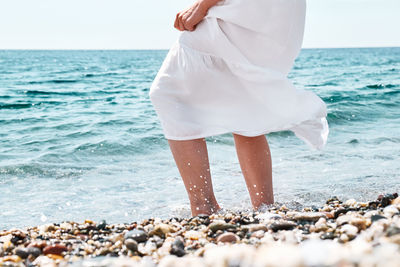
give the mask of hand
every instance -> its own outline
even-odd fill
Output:
[[[178,13],[175,20],[174,27],[180,31],[188,30],[189,31],[194,31],[196,27],[197,24],[203,20],[203,19],[207,14],[209,7],[209,5],[204,4],[205,2],[206,1],[198,0],[192,6],[187,9],[183,11]]]

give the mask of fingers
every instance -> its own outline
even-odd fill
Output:
[[[176,16],[175,22],[174,25],[175,28],[180,31],[184,31],[186,29],[185,26],[183,17],[182,13],[178,13]]]
[[[193,31],[194,29],[195,24],[193,24],[191,18],[190,20],[190,15],[186,14],[182,16],[182,20],[184,28],[189,31]]]
[[[185,29],[183,21],[181,16],[179,16],[178,21],[179,25],[179,29],[182,31],[186,30]]]
[[[190,31],[194,31],[196,29],[196,25],[204,18],[204,14],[199,14],[196,12],[192,12],[191,10],[187,10],[182,12],[177,13],[174,24],[174,26],[177,30],[182,31],[186,30]]]
[[[183,31],[183,30],[179,21],[181,20],[179,18],[180,14],[179,12],[178,14],[176,14],[174,25],[174,28],[178,30],[179,31]]]

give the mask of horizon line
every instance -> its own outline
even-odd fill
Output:
[[[26,50],[35,51],[161,51],[168,50],[171,48],[0,48],[0,51],[11,51],[9,50],[18,51],[28,51]],[[303,50],[310,49],[345,49],[368,48],[400,48],[400,45],[396,46],[388,45],[390,46],[348,46],[326,47],[304,47],[300,48]]]

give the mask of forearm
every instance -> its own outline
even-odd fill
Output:
[[[222,0],[199,0],[199,4],[206,10],[207,10],[214,6],[219,2]]]

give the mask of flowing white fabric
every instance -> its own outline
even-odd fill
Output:
[[[246,136],[255,136],[283,130],[291,130],[301,139],[313,149],[321,149],[325,146],[329,131],[327,120],[326,104],[313,92],[295,88],[287,76],[301,48],[304,30],[306,7],[306,0],[223,0],[211,8],[205,18],[193,32],[184,31],[169,51],[150,89],[149,96],[162,125],[165,138],[175,140],[186,140],[217,135],[230,132]]]

